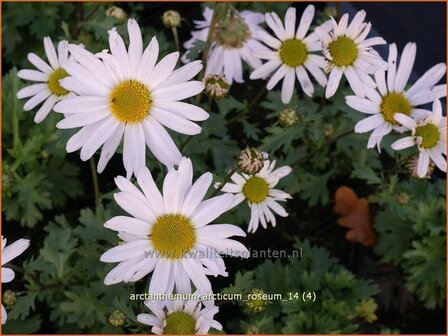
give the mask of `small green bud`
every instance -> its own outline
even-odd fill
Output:
[[[172,10],[168,10],[163,13],[162,20],[164,25],[168,28],[175,28],[180,27],[181,19],[180,13],[176,11]]]
[[[334,128],[332,124],[325,124],[324,127],[324,136],[327,137],[327,138],[332,136],[334,132]]]
[[[371,298],[369,299],[363,299],[360,303],[356,308],[356,312],[358,316],[366,321],[366,322],[371,323],[377,320],[377,317],[375,313],[378,307],[377,303],[372,299]]]
[[[404,205],[408,204],[410,200],[410,196],[406,193],[404,192],[402,192],[398,195],[397,200],[400,205]]]
[[[10,307],[14,306],[17,302],[18,298],[17,297],[17,293],[11,290],[6,290],[3,294],[3,298],[2,300],[5,305],[9,307]]]
[[[285,109],[281,111],[279,116],[278,119],[278,123],[283,127],[287,128],[295,126],[299,120],[299,118],[297,114],[295,109],[291,108],[285,108]]]
[[[229,85],[224,75],[208,75],[205,80],[205,91],[208,96],[213,99],[218,100],[227,96],[229,89]]]
[[[246,301],[246,305],[251,311],[256,312],[261,312],[265,310],[267,305],[269,304],[268,300],[264,300],[263,297],[265,294],[264,290],[258,289],[253,289],[248,295],[248,300]]]
[[[111,325],[115,327],[119,327],[123,326],[126,320],[126,317],[124,313],[119,310],[114,310],[109,316],[108,321]]]

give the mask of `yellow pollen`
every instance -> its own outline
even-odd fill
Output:
[[[422,139],[422,143],[421,141],[420,147],[427,149],[429,149],[435,147],[438,143],[440,138],[440,134],[439,130],[437,126],[431,123],[429,123],[423,126],[418,126],[415,131],[415,136],[417,137],[421,137]]]
[[[183,312],[174,312],[165,319],[166,325],[163,331],[163,334],[168,335],[191,335],[195,334],[195,330],[196,320],[191,316]]]
[[[196,242],[196,235],[195,228],[190,220],[185,216],[177,214],[168,214],[159,217],[153,226],[150,236],[153,245],[156,251],[160,253],[163,257],[171,259],[176,259],[180,258],[190,251]]]
[[[140,122],[148,116],[150,112],[152,100],[151,99],[151,95],[149,89],[141,82],[134,80],[126,80],[117,85],[112,91],[109,97],[109,102],[110,108],[114,116],[121,122],[136,123]]]
[[[279,55],[282,62],[287,65],[291,67],[297,67],[302,65],[306,60],[308,55],[308,51],[306,46],[301,40],[295,39],[290,39],[283,41],[281,46],[279,50]]]
[[[357,58],[358,52],[357,47],[355,43],[352,39],[345,36],[339,36],[336,40],[331,42],[328,46],[329,52],[332,58],[332,63],[339,67],[352,65]]]
[[[265,179],[257,176],[253,176],[248,180],[243,187],[243,193],[248,201],[252,203],[260,203],[264,201],[268,195],[269,191],[269,186]]]
[[[391,92],[382,98],[383,100],[381,104],[380,109],[385,121],[393,125],[400,125],[394,118],[395,113],[401,113],[409,116],[411,112],[412,108],[409,101],[403,94],[395,92]]]
[[[48,83],[48,87],[51,92],[55,95],[57,96],[61,96],[65,95],[69,93],[69,91],[65,89],[60,85],[59,80],[60,80],[70,75],[65,70],[61,68],[60,68],[56,70],[49,76]]]

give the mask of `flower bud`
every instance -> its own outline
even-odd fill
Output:
[[[119,327],[123,326],[126,320],[126,315],[125,317],[124,313],[119,310],[114,310],[109,316],[108,321],[111,325],[115,327]]]
[[[180,13],[176,11],[172,10],[168,10],[163,13],[162,20],[164,25],[168,28],[175,28],[180,27],[181,19]]]
[[[402,192],[398,195],[397,200],[397,202],[401,205],[405,205],[409,203],[410,199],[410,197],[407,193],[403,192]]]
[[[237,158],[237,166],[240,171],[247,174],[252,175],[258,173],[262,169],[264,164],[264,160],[266,159],[265,155],[256,148],[252,147],[253,148],[247,148],[241,151],[241,152]]]
[[[268,305],[268,300],[266,300],[262,299],[265,294],[264,290],[258,289],[253,289],[249,294],[248,296],[248,300],[246,301],[246,305],[251,311],[256,312],[261,312],[265,310],[267,305]]]
[[[406,167],[411,177],[418,179],[420,179],[420,178],[417,173],[418,166],[418,162],[419,154],[418,154],[411,157],[406,164]],[[430,179],[434,171],[434,163],[430,161],[428,169],[426,176],[421,179]]]
[[[334,132],[334,128],[332,124],[325,124],[324,127],[324,136],[327,137],[327,138],[332,136]]]
[[[3,294],[2,302],[7,306],[11,307],[15,305],[16,304],[18,299],[17,296],[16,292],[15,292],[11,290],[6,290]]]
[[[208,96],[216,100],[226,97],[228,93],[229,89],[229,85],[224,75],[208,75],[206,79],[205,80],[205,91]]]
[[[127,14],[122,8],[115,6],[110,6],[106,11],[106,15],[107,17],[111,17],[116,19],[120,22],[124,22],[127,18]]]
[[[279,116],[278,119],[278,123],[283,127],[287,128],[295,126],[299,120],[299,118],[297,114],[295,109],[291,108],[286,108],[281,111]]]

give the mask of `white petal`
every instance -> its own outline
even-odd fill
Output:
[[[296,9],[293,7],[289,7],[286,13],[285,18],[285,26],[286,38],[290,39],[294,38],[295,33],[296,15]]]
[[[312,97],[312,96],[314,92],[314,88],[312,83],[304,67],[297,67],[296,70],[297,77],[300,83],[301,87],[303,91],[307,96]]]
[[[189,120],[164,110],[154,107],[153,107],[151,111],[151,115],[161,124],[179,133],[190,135],[195,135],[201,133],[201,127],[195,123]]]
[[[315,9],[313,5],[308,5],[304,11],[301,17],[298,29],[297,28],[296,38],[299,39],[303,39],[307,33],[312,22],[314,17],[315,11]]]
[[[376,114],[371,116],[370,116],[360,121],[355,125],[355,129],[354,129],[356,133],[365,133],[370,131],[376,128],[381,124],[385,122],[381,114]]]
[[[98,160],[97,171],[98,173],[102,173],[106,166],[109,161],[115,153],[123,137],[124,132],[125,128],[125,124],[119,123],[118,127],[105,143],[103,144],[99,161]],[[90,126],[90,125],[83,127],[85,128]],[[92,126],[96,127],[95,124]]]
[[[28,60],[39,70],[49,75],[54,71],[49,65],[38,56],[37,55],[33,53],[29,53],[27,56]]]
[[[173,275],[173,262],[169,260],[163,259],[158,262],[155,268],[152,276],[149,288],[149,293],[156,294],[161,294],[167,292],[168,282],[172,279]]]
[[[47,89],[43,91],[41,91],[31,98],[25,103],[23,108],[24,108],[25,111],[28,111],[32,109],[41,103],[51,95],[51,91],[50,91]]]
[[[34,123],[39,123],[43,121],[48,115],[52,109],[59,98],[56,96],[52,94],[46,100],[39,109],[36,114],[34,118]]]
[[[179,57],[179,52],[174,52],[167,55],[155,66],[153,71],[151,75],[145,82],[151,90],[157,89],[172,73],[175,67]]]
[[[283,78],[284,78],[290,69],[290,67],[284,64],[273,74],[273,75],[270,79],[267,84],[267,90],[272,90],[273,87]]]
[[[417,126],[415,120],[408,116],[401,113],[395,113],[394,115],[394,119],[404,126],[411,130],[415,128]]]
[[[331,72],[329,76],[329,77],[325,93],[325,96],[327,99],[333,96],[338,88],[343,72],[343,70],[339,68],[335,67]]]
[[[55,70],[56,70],[60,67],[59,66],[57,55],[54,46],[50,37],[44,37],[44,46],[45,52],[52,68]]]
[[[428,152],[424,151],[422,151],[419,156],[417,166],[417,174],[420,178],[424,178],[426,175],[428,170],[429,164],[429,156]]]
[[[48,74],[46,74],[42,72],[34,70],[30,70],[26,69],[24,70],[20,70],[17,74],[18,77],[22,79],[33,81],[42,82],[47,82],[49,78]]]
[[[391,145],[391,148],[395,150],[401,150],[412,146],[416,144],[415,143],[413,137],[409,136],[404,138],[403,138],[396,141]]]
[[[415,43],[408,43],[405,47],[403,51],[397,71],[395,81],[394,92],[401,92],[403,91],[411,73],[414,64],[416,53],[417,48]]]
[[[104,223],[104,227],[116,231],[126,232],[137,235],[149,235],[150,233],[151,225],[147,222],[135,218],[124,216],[117,216],[112,218]]]
[[[194,213],[191,218],[196,227],[201,227],[213,221],[223,213],[229,209],[233,201],[234,197],[228,193],[223,195],[214,197],[206,201],[202,202]]]
[[[114,198],[118,205],[125,211],[134,217],[141,220],[145,221],[149,223],[153,223],[155,219],[154,215],[146,203],[142,202],[140,198],[129,192],[125,191],[114,194]]]
[[[146,240],[140,240],[121,244],[107,251],[101,255],[100,260],[103,262],[118,262],[137,257],[144,255],[146,251],[152,250],[149,241],[145,239]]]
[[[197,179],[188,192],[184,200],[181,212],[184,215],[188,217],[194,212],[205,196],[211,184],[214,176],[210,173],[204,173],[201,177]]]
[[[156,101],[171,101],[182,100],[198,94],[203,91],[204,87],[203,83],[199,81],[191,81],[189,82],[183,83],[161,88],[154,91],[152,97]]]
[[[346,96],[346,104],[353,108],[354,109],[360,112],[370,114],[375,114],[380,112],[379,110],[379,106],[376,104],[367,99],[358,97],[356,96]]]
[[[30,244],[30,240],[26,239],[20,239],[7,246],[2,249],[1,258],[1,264],[3,265],[7,263],[23,253],[29,246]]]
[[[288,104],[290,101],[294,92],[295,76],[295,72],[293,68],[290,68],[286,74],[283,80],[282,90],[281,91],[281,99],[284,104]]]
[[[127,25],[129,36],[129,47],[128,51],[132,76],[136,76],[143,51],[143,43],[142,36],[139,25],[137,23],[135,19],[129,19]]]
[[[136,172],[137,180],[139,185],[149,202],[151,209],[156,215],[160,215],[164,213],[164,206],[163,199],[162,195],[156,185],[148,168],[144,167],[140,167]]]
[[[397,48],[395,43],[391,43],[389,47],[388,65],[387,78],[387,85],[389,89],[389,91],[393,91],[393,90],[395,86],[396,66],[397,58]]]
[[[355,70],[354,71],[353,67],[350,66],[346,68],[345,73],[347,79],[350,85],[350,86],[355,94],[360,97],[364,97],[365,93],[364,86]]]
[[[97,122],[109,116],[110,112],[107,110],[103,110],[99,111],[95,111],[94,113],[78,113],[70,115],[56,124],[56,127],[62,129],[66,129],[80,127]]]

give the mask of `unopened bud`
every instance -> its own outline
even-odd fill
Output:
[[[410,200],[410,196],[406,193],[404,192],[402,192],[398,195],[397,200],[400,205],[404,205],[408,204]]]
[[[332,124],[325,124],[324,126],[324,130],[323,130],[325,138],[326,136],[327,138],[332,136],[334,132],[334,128]]]
[[[179,12],[172,10],[168,10],[163,13],[162,20],[164,25],[168,28],[175,28],[180,27],[181,19]]]
[[[16,304],[18,299],[17,296],[16,292],[15,292],[11,290],[6,290],[3,294],[2,302],[7,306],[11,307],[15,305]]]
[[[109,316],[108,321],[112,326],[117,327],[123,326],[125,322],[126,318],[126,317],[123,312],[122,312],[119,310],[114,310]]]
[[[262,298],[265,296],[265,292],[263,290],[259,289],[254,289],[248,294],[248,298],[246,302],[246,305],[251,311],[256,312],[261,312],[265,310],[267,305],[268,305],[268,300]]]
[[[297,114],[295,109],[291,108],[285,108],[285,109],[281,111],[278,119],[278,123],[283,127],[287,128],[295,126],[299,120],[299,118]]]
[[[228,93],[229,89],[229,85],[224,75],[209,75],[205,80],[205,91],[208,96],[216,100],[226,97]]]
[[[263,167],[265,158],[265,155],[257,149],[252,147],[253,148],[247,148],[242,151],[237,158],[237,166],[241,172],[251,175],[258,173]]]
[[[122,8],[115,6],[110,6],[106,11],[106,16],[114,18],[121,22],[124,22],[127,18],[127,14]]]

